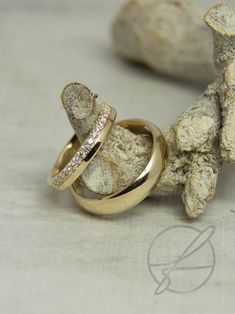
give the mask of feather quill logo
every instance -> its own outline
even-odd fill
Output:
[[[200,230],[190,226],[181,225],[168,228],[159,233],[152,243],[148,251],[148,266],[151,274],[157,285],[155,291],[155,295],[159,295],[167,291],[175,293],[190,293],[199,289],[205,285],[212,275],[215,267],[215,251],[211,241],[216,229],[215,226],[211,225],[204,229]]]

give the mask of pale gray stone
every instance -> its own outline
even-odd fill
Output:
[[[125,58],[135,61],[143,63],[160,73],[180,78],[201,81],[212,81],[216,76],[215,68],[212,60],[213,46],[209,30],[203,21],[203,10],[197,5],[185,0],[129,0],[123,6],[114,20],[112,32],[113,45],[116,52]]]
[[[208,12],[205,19],[208,25],[212,28],[214,36],[215,63],[220,75],[224,78],[220,88],[220,101],[223,127],[221,133],[220,143],[221,153],[223,159],[231,162],[235,162],[235,16],[234,11],[227,6],[223,5],[217,5]]]
[[[218,78],[214,83],[209,85],[205,92],[200,96],[196,104],[185,111],[169,129],[163,131],[169,147],[169,156],[167,166],[159,182],[152,191],[152,196],[160,196],[181,193],[187,214],[194,218],[204,212],[209,201],[214,197],[219,171],[224,160],[234,161],[235,151],[234,138],[235,100],[235,65],[235,41],[233,20],[235,16],[235,11],[224,5],[217,5],[206,14],[205,19],[215,33],[214,39],[215,51],[215,63],[218,70]],[[128,186],[144,169],[149,159],[152,147],[150,138],[143,135],[136,135],[121,127],[114,125],[104,145],[82,176],[83,182],[91,191],[105,195],[116,192],[124,187]],[[83,141],[92,127],[100,109],[93,94],[87,87],[76,83],[79,87],[79,97],[74,97],[80,101],[76,105],[80,111],[89,112],[81,118],[76,116],[70,106],[64,106],[67,114],[78,137]],[[89,91],[90,95],[86,95],[85,91]],[[219,35],[216,33],[222,28]],[[62,94],[62,101],[65,102]]]

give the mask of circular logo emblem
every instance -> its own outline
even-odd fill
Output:
[[[156,284],[155,294],[159,295],[166,291],[174,293],[190,293],[199,289],[206,284],[212,275],[215,267],[215,251],[211,242],[211,238],[215,231],[215,226],[210,226],[203,230],[199,230],[191,226],[180,225],[169,227],[158,234],[152,243],[148,251],[148,268]]]

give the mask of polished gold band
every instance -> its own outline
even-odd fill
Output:
[[[99,198],[87,198],[85,192],[86,192],[84,187],[79,180],[78,180],[72,184],[71,189],[72,194],[79,205],[89,212],[98,215],[111,215],[123,212],[138,204],[149,195],[152,189],[158,181],[166,165],[168,153],[168,150],[166,142],[160,130],[153,124],[144,120],[137,120],[125,120],[118,123],[117,124],[131,131],[136,134],[148,134],[152,136],[152,151],[150,159],[145,169],[131,185],[121,191],[111,195]]]
[[[97,120],[94,127],[81,147],[76,135],[74,135],[62,151],[59,156],[49,176],[48,180],[48,184],[53,187],[57,189],[62,191],[71,186],[74,181],[80,176],[82,172],[86,169],[90,162],[95,156],[103,144],[111,128],[116,117],[116,111],[111,107],[103,103]]]

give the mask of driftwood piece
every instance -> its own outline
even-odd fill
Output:
[[[234,26],[235,12],[227,6],[223,5],[214,6],[206,15],[205,19],[208,25],[214,30],[215,62],[218,72],[218,78],[213,84],[209,85],[205,92],[200,96],[196,104],[184,112],[170,128],[163,131],[169,147],[169,157],[168,164],[159,182],[152,191],[153,196],[167,195],[181,192],[187,214],[191,217],[196,217],[205,211],[208,203],[214,196],[219,171],[224,160],[235,161],[234,129],[235,119],[234,111],[235,107],[235,87],[234,83],[235,71],[235,49]],[[82,176],[83,183],[92,191],[102,194],[110,194],[126,186],[141,173],[148,161],[151,151],[151,143],[148,137],[141,135],[136,135],[118,126],[114,125],[104,145]],[[66,112],[77,135],[82,141],[92,127],[99,111],[99,106],[96,100],[96,96],[86,87],[76,82],[67,86],[62,93],[62,99]]]
[[[213,43],[211,39],[210,32],[203,21],[203,10],[196,5],[186,0],[128,0],[123,6],[117,15],[114,21],[112,31],[113,46],[115,51],[124,58],[143,63],[160,73],[180,78],[198,81],[206,81],[211,82],[216,78],[216,73],[213,61]]]

